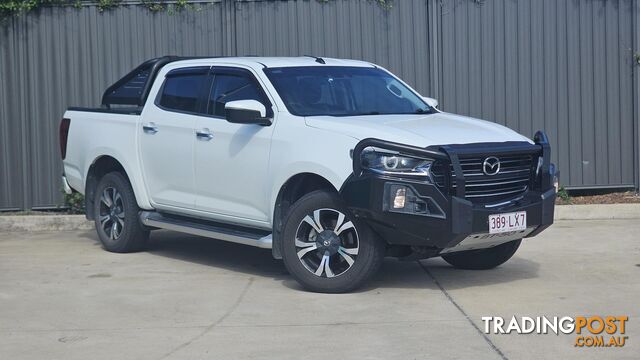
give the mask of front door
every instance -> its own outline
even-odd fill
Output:
[[[198,135],[195,145],[195,181],[198,194],[195,204],[198,210],[208,213],[212,218],[243,223],[268,221],[269,205],[265,179],[268,167],[271,138],[274,126],[263,126],[251,124],[234,124],[226,121],[224,110],[225,103],[230,101],[252,99],[262,102],[267,109],[267,117],[273,117],[272,105],[253,74],[249,70],[233,68],[213,68],[213,84],[208,97],[207,112],[208,116],[199,117],[195,124]]]

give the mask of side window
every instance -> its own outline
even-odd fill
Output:
[[[230,101],[241,100],[256,100],[266,105],[262,94],[259,88],[250,77],[239,74],[215,74],[214,79],[213,86],[210,93],[207,111],[209,115],[225,117],[225,104]]]
[[[203,88],[207,82],[207,76],[204,74],[186,74],[167,77],[162,90],[162,94],[159,101],[159,105],[167,109],[190,112],[199,112],[198,105],[198,100]]]

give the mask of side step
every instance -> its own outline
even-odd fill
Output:
[[[266,231],[255,230],[222,224],[175,216],[167,216],[160,213],[144,211],[140,213],[140,219],[143,224],[147,226],[170,230],[195,235],[217,239],[247,245],[268,249],[272,249],[272,236]]]

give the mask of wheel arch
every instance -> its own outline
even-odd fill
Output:
[[[88,168],[85,178],[85,210],[87,219],[92,220],[95,218],[94,209],[94,198],[96,189],[101,178],[105,175],[111,172],[120,172],[129,182],[134,190],[134,193],[138,199],[138,195],[125,168],[119,160],[110,155],[101,155],[96,157]]]
[[[292,204],[305,195],[313,191],[320,190],[328,190],[339,194],[338,190],[329,180],[322,176],[311,172],[302,172],[289,177],[280,188],[274,205],[273,214],[272,250],[274,258],[278,259],[282,259],[281,250],[281,235],[283,226],[283,222]]]

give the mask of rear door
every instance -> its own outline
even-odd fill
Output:
[[[196,121],[196,131],[199,135],[195,144],[195,180],[198,193],[196,204],[198,210],[209,213],[211,217],[233,221],[234,217],[237,222],[268,221],[268,203],[265,178],[267,173],[272,133],[275,125],[265,126],[250,124],[237,124],[226,122],[224,107],[228,101],[253,99],[262,102],[267,110],[267,117],[273,117],[272,103],[253,74],[247,69],[224,67],[212,67],[213,84],[208,95],[207,116],[199,117]]]
[[[196,196],[194,173],[194,159],[195,127],[198,116],[202,111],[205,95],[209,87],[210,81],[209,67],[192,67],[173,70],[168,73],[154,103],[149,102],[144,111],[138,131],[141,160],[148,193],[153,204],[159,208],[175,208],[194,209]]]

